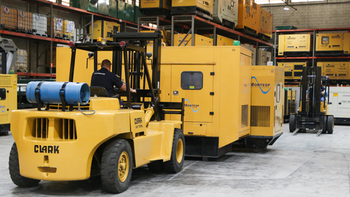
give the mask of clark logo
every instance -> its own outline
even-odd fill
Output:
[[[37,153],[46,153],[59,154],[59,146],[46,146],[38,145],[34,145],[34,152]]]
[[[268,83],[262,83],[260,84],[255,76],[252,76],[251,79],[254,79],[256,82],[257,83],[253,82],[251,84],[251,86],[254,87],[259,87],[261,91],[263,94],[267,94],[270,90],[271,89],[271,85]],[[267,91],[262,90],[264,89]],[[265,89],[269,88],[268,89],[268,90]]]
[[[141,117],[139,118],[135,118],[134,121],[135,127],[136,129],[141,128],[143,128],[142,122],[142,118]]]

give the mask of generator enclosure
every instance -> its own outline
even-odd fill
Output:
[[[170,14],[172,6],[172,0],[140,0],[140,11],[146,16],[167,15],[166,16]]]
[[[350,63],[348,62],[317,62],[317,66],[323,67],[322,68],[322,74],[323,76],[327,76],[331,79],[350,79],[350,69],[349,67]]]
[[[247,138],[250,140],[258,140],[263,138],[263,141],[270,140],[269,144],[273,144],[276,139],[283,133],[283,117],[284,95],[284,69],[280,67],[272,66],[252,66],[251,81],[251,107],[250,134]]]
[[[307,62],[278,62],[278,66],[284,68],[285,72],[284,77],[285,75],[285,79],[297,80],[301,78],[302,74],[302,69],[307,66]]]
[[[335,118],[335,123],[340,124],[350,124],[350,88],[348,87],[330,87],[329,98],[329,103],[327,107],[327,109],[328,113],[333,115]]]
[[[217,34],[217,46],[232,46],[234,41],[235,40],[221,35]],[[204,36],[208,37],[213,39],[213,43],[214,41],[214,35],[212,34],[204,34]]]
[[[120,25],[119,23],[102,20],[96,20],[98,21],[94,21],[93,28],[93,40],[97,40],[99,37],[107,39],[109,41],[113,41],[112,34],[120,32]],[[90,24],[89,30],[91,31],[91,26]]]
[[[192,36],[190,33],[185,39],[186,34],[174,34],[174,46],[190,46],[192,45]],[[213,39],[202,35],[195,34],[194,37],[194,46],[213,46]],[[180,44],[181,42],[181,45]]]
[[[245,48],[250,50],[252,52],[251,61],[251,65],[257,65],[256,60],[257,50],[255,46],[247,44],[242,44],[241,46]]]
[[[0,74],[0,133],[4,132],[8,132],[10,130],[10,126],[12,110],[16,110],[17,108],[17,75],[13,74]]]
[[[171,44],[171,32],[169,31],[163,30],[159,30],[161,33],[163,37],[161,40],[162,44],[162,46],[170,46]],[[140,31],[140,33],[151,33],[155,31],[153,30],[142,30],[144,31]],[[148,45],[149,46],[153,47],[153,41],[150,41]]]
[[[251,33],[257,35],[259,34],[259,30],[260,10],[260,6],[257,4],[252,1],[254,0],[241,0],[240,2],[239,0],[238,21],[238,25],[237,23],[236,29],[240,29],[248,31],[247,32],[247,33]]]
[[[200,0],[185,0],[187,1],[181,0],[172,0],[172,15],[177,14],[197,14],[198,12],[206,14],[209,16],[213,16],[213,0],[208,0],[204,1]]]
[[[250,92],[251,70],[251,51],[240,46],[217,46],[213,47],[162,47],[161,90],[162,88],[161,101],[178,101],[184,98],[185,102],[184,131],[186,143],[186,148],[185,152],[187,156],[198,157],[217,158],[231,150],[232,143],[250,134],[250,100],[251,96]],[[172,120],[177,117],[170,115],[168,118]]]
[[[278,56],[291,55],[300,55],[304,54],[306,55],[310,55],[311,49],[311,34],[286,34],[284,35],[279,35],[278,40]]]
[[[273,14],[262,8],[260,8],[260,16],[259,21],[260,19],[259,25],[260,29],[259,30],[259,36],[265,38],[265,40],[268,40],[272,38],[273,20]]]
[[[231,28],[233,28],[237,25],[238,21],[238,0],[213,0],[213,19],[215,22]]]

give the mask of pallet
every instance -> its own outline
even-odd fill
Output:
[[[244,26],[244,29],[234,29],[236,30],[249,35],[254,37],[258,37],[258,33],[257,35],[256,30],[254,30],[248,27]]]
[[[321,52],[315,52],[316,57],[317,56],[321,56],[321,57],[323,56],[327,56],[325,57],[330,56],[349,56],[350,54],[345,54],[344,51],[325,51]]]
[[[269,42],[272,38],[272,37],[266,35],[261,33],[259,33],[258,35],[258,39],[259,38],[262,40]]]
[[[278,57],[283,57],[281,56],[286,57],[305,57],[303,56],[307,57],[311,57],[312,55],[312,53],[310,52],[284,52],[284,55],[280,56],[279,54]]]
[[[66,40],[74,40],[74,36],[71,36],[63,34],[63,39]]]
[[[202,18],[204,18],[213,21],[213,17],[211,13],[207,11],[197,7],[193,6],[188,6],[190,7],[173,7],[172,10],[172,15],[196,15]]]

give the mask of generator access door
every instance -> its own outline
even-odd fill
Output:
[[[185,100],[185,115],[184,117],[185,123],[195,122],[200,123],[210,123],[213,121],[213,117],[211,114],[213,110],[213,96],[211,96],[211,92],[213,92],[213,86],[214,76],[211,75],[214,69],[214,65],[172,65],[172,69],[171,98],[172,102],[180,102],[183,97]]]

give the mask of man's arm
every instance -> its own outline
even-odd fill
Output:
[[[119,88],[124,91],[126,91],[126,84],[121,81],[120,78],[119,78],[116,76],[114,76],[113,81],[113,85],[115,85]],[[136,90],[131,88],[130,87],[130,92],[135,93],[136,93]]]

